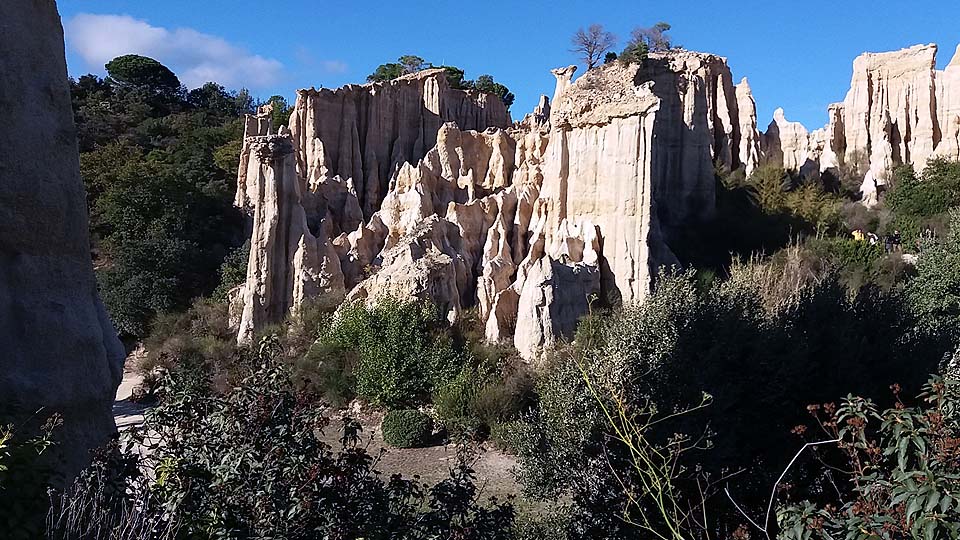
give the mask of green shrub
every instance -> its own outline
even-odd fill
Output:
[[[293,375],[299,387],[318,395],[331,405],[335,407],[342,407],[349,403],[356,395],[356,383],[355,372],[358,359],[355,351],[344,350],[319,342],[313,345],[305,355],[294,361],[293,368]]]
[[[936,159],[928,162],[920,176],[909,166],[903,166],[894,170],[891,189],[886,195],[884,201],[895,214],[893,227],[899,230],[907,243],[918,236],[926,226],[942,232],[943,225],[946,221],[946,214],[949,209],[960,205],[960,162]]]
[[[429,416],[415,409],[403,409],[388,412],[382,420],[381,428],[384,440],[387,444],[399,448],[412,448],[426,445],[432,436],[433,428],[433,421]]]
[[[49,506],[47,490],[55,479],[47,450],[55,444],[52,435],[61,423],[60,417],[55,415],[44,424],[37,435],[31,436],[27,433],[36,426],[27,427],[23,422],[15,428],[11,425],[0,426],[0,526],[4,532],[3,537],[13,539],[25,539],[40,538],[45,515]]]
[[[329,428],[328,420],[295,389],[285,362],[278,361],[279,339],[269,336],[255,346],[257,352],[245,363],[250,369],[240,384],[222,396],[211,395],[180,373],[173,373],[163,382],[167,388],[163,402],[147,413],[143,428],[131,434],[139,449],[122,449],[120,471],[97,461],[57,503],[62,511],[50,517],[48,538],[151,538],[159,540],[190,539],[266,538],[298,540],[321,538],[477,538],[507,540],[514,513],[511,504],[481,500],[474,473],[462,458],[451,470],[449,477],[432,486],[396,474],[385,480],[375,469],[376,459],[359,446],[355,422],[344,421],[340,448],[332,448],[316,435]]]
[[[447,324],[439,315],[435,307],[420,302],[403,302],[387,299],[371,309],[359,304],[346,304],[339,309],[330,327],[320,338],[321,342],[342,351],[356,351],[358,358],[356,370],[357,395],[376,404],[396,408],[408,406],[426,401],[438,385],[455,377],[465,363],[463,355],[446,332]]]
[[[453,379],[439,388],[434,396],[433,401],[438,417],[443,420],[466,417],[471,415],[471,405],[484,382],[473,368],[465,368]]]

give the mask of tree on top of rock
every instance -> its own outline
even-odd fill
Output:
[[[648,28],[639,27],[634,29],[631,34],[633,41],[641,42],[646,44],[650,52],[663,52],[672,49],[672,38],[666,33],[671,29],[671,25],[665,22],[659,22],[652,27]]]
[[[515,95],[504,85],[495,81],[492,75],[485,74],[480,76],[475,80],[467,80],[463,69],[453,66],[436,66],[415,55],[405,55],[398,58],[398,62],[381,64],[374,72],[367,76],[367,82],[385,82],[393,80],[404,75],[431,68],[441,68],[445,70],[446,78],[450,88],[462,90],[476,90],[497,95],[508,109],[515,100]]]
[[[424,58],[414,55],[404,55],[398,58],[397,62],[380,64],[374,72],[367,76],[367,82],[384,82],[392,80],[404,75],[414,73],[433,66],[425,62]]]
[[[500,97],[505,106],[509,109],[515,99],[515,95],[504,85],[496,82],[491,75],[486,74],[480,76],[472,83],[472,87],[479,91],[496,95]]]
[[[586,65],[588,70],[598,65],[605,54],[616,44],[617,38],[613,33],[606,31],[602,25],[598,24],[592,24],[585,30],[580,27],[571,40],[573,46],[571,52],[576,53],[581,61]]]
[[[627,63],[639,63],[647,58],[648,53],[653,52],[662,52],[667,51],[673,48],[671,37],[666,33],[671,29],[671,25],[665,22],[660,22],[650,28],[642,27],[634,28],[631,33],[631,37],[626,46],[619,56],[620,61]]]

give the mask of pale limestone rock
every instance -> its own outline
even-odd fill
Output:
[[[253,215],[253,228],[246,281],[240,296],[243,306],[239,322],[238,341],[242,343],[250,340],[256,330],[268,324],[278,322],[301,306],[305,299],[323,296],[327,301],[337,301],[345,295],[344,279],[339,258],[330,239],[329,221],[321,220],[317,231],[311,231],[303,204],[302,184],[297,176],[293,145],[289,135],[267,136],[246,138],[244,145],[249,151],[246,175],[247,184],[256,186],[258,192],[249,194]]]
[[[462,129],[482,131],[488,127],[507,127],[510,123],[509,115],[498,96],[472,91],[450,89],[443,69],[430,69],[387,82],[345,86],[337,90],[321,89],[300,90],[289,121],[296,151],[297,169],[303,181],[333,175],[352,180],[363,213],[368,218],[376,211],[388,188],[388,180],[402,163],[416,163],[435,144],[438,131],[444,122],[453,121]]]
[[[573,76],[577,70],[577,65],[571,65],[566,67],[552,69],[551,72],[556,78],[556,84],[552,102],[555,103],[559,100],[563,93],[571,86]]]
[[[740,127],[739,162],[744,168],[745,173],[749,175],[759,166],[761,153],[759,132],[758,134],[756,104],[748,81],[745,76],[735,89]]]
[[[941,139],[935,150],[936,156],[952,160],[960,160],[960,46],[958,46],[955,55],[943,72],[937,72],[936,80],[937,94],[937,114],[941,135]]]
[[[345,159],[341,141],[360,140],[351,134],[365,102],[344,96],[371,91],[369,85],[332,91],[303,91],[292,124],[300,202],[309,224],[318,219],[339,262],[348,298],[373,304],[388,296],[429,300],[439,304],[451,321],[466,307],[476,305],[489,341],[512,338],[525,358],[532,359],[557,340],[569,338],[595,296],[609,303],[643,300],[660,265],[677,262],[669,246],[672,236],[692,220],[712,217],[715,194],[714,160],[730,167],[755,167],[758,155],[754,105],[747,85],[735,87],[724,58],[675,50],[651,56],[644,68],[614,63],[592,70],[573,83],[574,68],[558,69],[555,101],[542,100],[535,111],[509,130],[465,131],[462,125],[439,121],[440,115],[418,117],[413,130],[376,134],[366,122],[362,146],[375,149],[392,139],[390,155],[356,148]],[[373,88],[384,110],[397,111],[398,103],[418,95],[427,110],[435,110],[444,85],[430,72]],[[244,185],[263,183],[263,179],[248,171]],[[338,132],[329,131],[330,117]],[[436,131],[428,134],[427,119]]]
[[[768,159],[777,163],[781,163],[784,169],[798,171],[805,165],[809,157],[809,144],[808,133],[805,127],[798,122],[787,121],[783,108],[777,108],[774,113],[774,118],[769,125],[762,138],[764,155]]]
[[[572,337],[580,318],[588,312],[592,298],[600,292],[599,249],[599,238],[594,225],[587,220],[577,223],[563,220],[549,245],[538,244],[546,249],[541,255],[538,248],[532,251],[522,276],[514,286],[514,290],[518,290],[517,307],[514,332],[514,345],[523,358],[534,359],[544,350],[550,348],[562,337]]]
[[[922,167],[933,153],[937,120],[936,116],[935,59],[937,49],[935,45],[919,45],[899,51],[883,53],[866,53],[855,59],[850,89],[844,101],[845,143],[847,158],[852,159],[857,151],[870,156],[870,168],[875,174],[887,164],[911,163]]]
[[[455,322],[462,313],[461,293],[470,283],[469,269],[462,255],[462,246],[454,225],[436,215],[432,215],[419,224],[398,241],[396,246],[382,253],[382,264],[379,270],[356,286],[347,297],[347,301],[363,301],[370,306],[387,297],[402,300],[424,300],[433,302],[446,316],[450,322]]]
[[[59,442],[46,451],[47,463],[66,482],[90,462],[91,451],[106,443],[116,432],[112,406],[122,375],[125,352],[98,296],[91,258],[85,195],[79,168],[77,140],[67,76],[62,26],[53,0],[0,2],[0,110],[4,119],[0,127],[0,248],[0,415],[0,425],[15,424],[18,436],[27,434],[51,415],[59,412],[64,423],[53,434]]]

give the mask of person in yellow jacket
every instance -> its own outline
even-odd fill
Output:
[[[852,234],[853,238],[857,241],[864,241],[865,237],[865,236],[862,230],[858,229],[852,232]]]

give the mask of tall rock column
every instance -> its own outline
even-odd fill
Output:
[[[61,413],[64,423],[57,433],[63,443],[54,447],[55,466],[68,476],[76,473],[89,461],[91,449],[104,444],[116,431],[111,408],[122,373],[124,351],[98,297],[91,259],[85,194],[79,171],[78,148],[67,79],[62,28],[54,0],[0,2],[0,110],[4,116],[0,128],[0,238],[0,414],[8,421]]]

